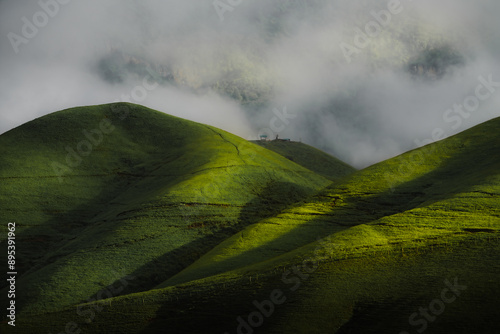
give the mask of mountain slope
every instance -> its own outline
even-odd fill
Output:
[[[358,172],[331,186],[311,201],[291,207],[276,216],[250,226],[223,242],[192,265],[160,286],[166,287],[234,270],[249,271],[263,275],[265,268],[280,267],[300,263],[303,258],[320,262],[321,256],[327,255],[322,267],[315,275],[308,288],[301,290],[278,319],[270,325],[270,332],[294,331],[312,333],[311,324],[320,324],[316,330],[320,333],[344,326],[346,332],[365,332],[377,324],[378,328],[373,333],[395,330],[410,326],[403,321],[421,304],[432,301],[435,297],[426,284],[437,290],[445,279],[451,280],[458,274],[476,294],[483,296],[481,307],[471,298],[461,303],[462,310],[448,315],[455,321],[462,319],[467,312],[470,323],[463,332],[469,331],[485,319],[491,322],[495,319],[491,311],[498,293],[492,293],[494,279],[500,272],[497,264],[500,226],[500,159],[496,153],[500,145],[500,137],[496,130],[500,124],[500,119],[495,119],[451,138],[413,151]],[[332,232],[318,257],[315,239],[328,235],[328,228]],[[334,309],[331,314],[343,314],[336,320],[326,320],[321,311],[321,306]],[[283,286],[283,278],[290,284],[294,275],[290,274],[280,279],[279,274],[274,279],[274,286]],[[366,295],[359,295],[359,290],[372,285],[379,287]],[[390,321],[395,309],[402,318],[395,323]],[[438,333],[446,328],[443,324],[435,327],[434,332]],[[338,297],[342,285],[348,292]],[[490,328],[499,328],[498,322],[492,322]],[[381,317],[386,319],[381,328],[378,321]],[[413,299],[408,305],[404,297]],[[318,312],[310,312],[311,304]],[[412,292],[410,286],[419,286]],[[255,288],[263,283],[254,283]],[[305,248],[297,248],[302,243]]]
[[[495,151],[500,145],[500,138],[495,132],[499,125],[500,119],[496,119],[451,138],[405,154],[350,175],[340,182],[334,184],[310,201],[290,207],[279,214],[250,226],[226,240],[195,263],[160,286],[173,285],[223,272],[275,257],[313,241],[318,237],[335,232],[338,237],[347,235],[348,243],[371,245],[387,244],[396,240],[404,240],[410,244],[418,239],[434,238],[471,229],[492,228],[499,217],[498,196],[500,192],[500,161]],[[366,225],[356,226],[365,223],[371,223],[377,226]],[[395,226],[388,230],[384,225]]]
[[[181,270],[218,243],[247,225],[266,217],[328,185],[330,181],[278,155],[216,128],[188,121],[135,105],[127,104],[114,104],[91,107],[82,107],[54,113],[26,124],[0,136],[0,194],[1,220],[17,222],[16,236],[19,243],[17,258],[20,274],[18,278],[18,312],[25,311],[37,312],[55,310],[84,301],[96,295],[99,291],[131,273],[136,277],[122,293],[147,290]]]
[[[497,153],[500,146],[500,117],[439,142],[412,151],[349,175],[320,191],[281,206],[264,217],[258,217],[202,253],[199,258],[167,278],[155,289],[90,303],[71,306],[57,312],[38,315],[31,309],[22,318],[23,330],[43,329],[60,332],[68,321],[79,328],[94,333],[155,333],[168,329],[172,332],[209,333],[259,332],[270,333],[412,333],[416,332],[495,333],[500,330],[496,305],[499,298],[498,279],[500,272],[500,158]],[[275,207],[275,202],[268,202],[260,208]],[[139,274],[150,269],[145,266],[132,274]],[[91,322],[86,312],[94,313]]]
[[[253,143],[282,155],[288,159],[297,163],[329,179],[336,180],[352,173],[357,169],[324,152],[308,145],[300,142],[273,140],[271,141],[253,141]]]

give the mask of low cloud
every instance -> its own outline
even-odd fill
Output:
[[[225,10],[216,9],[212,1],[198,3],[176,0],[78,1],[42,0],[24,2],[0,1],[0,67],[3,75],[0,84],[0,134],[46,113],[76,106],[108,103],[121,99],[143,81],[148,72],[153,72],[160,85],[136,102],[173,115],[213,125],[246,138],[258,136],[274,117],[273,110],[285,108],[294,115],[276,134],[314,145],[358,167],[363,167],[406,151],[429,139],[436,128],[441,128],[447,137],[500,114],[498,107],[500,92],[494,93],[456,127],[443,117],[447,110],[475,92],[480,76],[500,82],[498,59],[500,47],[496,34],[500,27],[496,17],[500,4],[486,0],[472,2],[463,0],[434,2],[402,0],[392,14],[390,5],[398,2],[354,0],[347,3],[338,0],[229,2],[222,0]],[[111,55],[122,57],[119,65]],[[346,53],[345,45],[349,45],[354,52]]]

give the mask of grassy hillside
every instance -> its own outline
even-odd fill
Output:
[[[260,146],[275,152],[298,164],[327,178],[334,180],[339,179],[354,172],[355,168],[326,153],[308,145],[300,142],[272,140],[273,141],[251,141]]]
[[[245,226],[277,212],[288,205],[309,195],[328,185],[330,181],[278,155],[216,128],[184,120],[132,104],[115,104],[65,110],[37,119],[0,136],[0,193],[1,221],[16,221],[17,259],[19,273],[17,301],[18,313],[51,311],[88,300],[127,274],[135,277],[120,294],[148,290],[181,270],[219,243]],[[6,281],[0,285],[5,294]]]
[[[396,242],[404,242],[404,247],[415,247],[423,240],[448,237],[457,233],[468,233],[475,230],[496,232],[500,210],[497,197],[500,192],[499,158],[494,153],[500,144],[500,136],[492,135],[500,122],[499,118],[457,136],[386,161],[346,177],[342,182],[334,184],[315,198],[287,209],[275,216],[248,227],[219,245],[194,264],[165,283],[175,284],[241,267],[251,263],[270,259],[313,241],[318,237],[333,233],[341,248],[357,245],[373,246],[386,245]]]
[[[163,251],[190,229],[163,227],[180,220],[169,205],[158,205],[191,194],[198,179],[185,176],[187,168],[182,168],[183,183],[174,179],[166,186],[159,183],[172,177],[145,165],[146,170],[133,185],[113,190],[116,199],[106,201],[107,208],[82,221],[86,226],[57,231],[62,237],[80,231],[75,241],[52,240],[60,246],[47,264],[37,271],[43,282],[38,291],[44,292],[48,283],[69,281],[68,273],[79,271],[71,281],[74,286],[87,287],[94,277],[102,278],[112,263],[125,270],[116,277],[83,292],[82,296],[112,283],[114,287],[132,280],[127,275],[138,276],[144,281],[152,271],[159,277],[149,280],[148,292],[131,282],[119,297],[77,305],[71,284],[59,292],[70,296],[61,308],[52,307],[53,312],[38,314],[44,305],[50,305],[49,293],[30,301],[18,322],[26,332],[42,329],[60,333],[68,323],[87,333],[155,333],[167,330],[174,333],[403,333],[498,333],[500,329],[497,312],[500,247],[500,159],[497,153],[500,147],[500,117],[455,136],[410,152],[349,175],[319,190],[327,182],[316,174],[276,154],[261,148],[243,149],[239,152],[259,152],[252,155],[252,178],[231,189],[254,205],[239,218],[252,214],[245,224],[219,223],[224,219],[214,207],[205,211],[204,221],[233,226],[228,234],[214,229],[213,236],[221,236],[208,247],[200,247],[197,256],[169,271],[169,261],[182,258],[184,248],[192,251],[194,243],[175,248],[163,257],[140,265],[162,242]],[[247,189],[260,184],[259,164],[266,172],[286,180],[288,188],[269,193],[264,185],[259,195],[268,194],[267,200],[247,194]],[[209,133],[206,126],[196,125],[201,130],[183,139],[195,143],[203,132],[203,143],[217,138],[213,145],[227,145],[228,153],[220,152],[226,165],[237,165],[237,155],[230,163],[230,142],[238,144],[238,138],[223,132],[224,141]],[[17,215],[16,201],[4,196],[1,205]],[[19,281],[27,289],[39,283],[29,273]],[[10,162],[11,173],[23,171],[21,167],[32,162]],[[216,201],[225,194],[222,190],[210,200],[233,207],[236,202]],[[199,172],[216,163],[212,157],[205,165],[191,167]],[[229,185],[240,176],[232,169],[226,180]],[[2,138],[2,147],[15,147],[18,143]],[[43,223],[43,227],[57,226],[66,219]],[[206,150],[192,150],[202,161]],[[167,163],[168,170],[175,170],[177,159]],[[84,215],[87,209],[72,211],[72,216]],[[311,188],[294,195],[295,190],[307,185]],[[13,190],[2,183],[2,195]],[[170,125],[175,119],[157,115]],[[41,202],[29,210],[47,207]],[[159,274],[160,265],[169,275]],[[149,195],[154,185],[157,196]],[[67,276],[58,276],[54,267]]]

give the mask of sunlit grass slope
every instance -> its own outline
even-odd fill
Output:
[[[63,110],[35,120],[0,136],[0,221],[16,222],[18,279],[17,312],[45,312],[84,302],[127,274],[135,277],[120,294],[148,290],[181,270],[219,243],[245,226],[272,215],[292,203],[316,192],[329,184],[329,180],[298,165],[279,155],[219,129],[185,120],[133,104],[114,104]]]

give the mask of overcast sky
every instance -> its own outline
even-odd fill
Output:
[[[0,134],[42,115],[74,106],[101,104],[121,100],[144,81],[131,78],[119,83],[108,83],[96,70],[96,64],[109,53],[109,46],[119,47],[121,51],[159,63],[186,69],[199,80],[220,80],[222,75],[216,65],[221,53],[240,54],[241,63],[250,64],[255,86],[273,87],[273,94],[264,110],[252,110],[212,91],[199,92],[172,86],[160,86],[147,91],[147,96],[135,102],[170,114],[213,125],[246,138],[253,138],[270,129],[281,136],[304,141],[329,152],[357,167],[363,167],[416,147],[437,133],[441,137],[453,135],[479,123],[500,115],[500,83],[500,75],[499,2],[486,0],[402,1],[383,1],[297,0],[289,3],[315,3],[317,7],[304,6],[304,10],[281,10],[279,20],[283,33],[270,38],[263,29],[260,18],[276,15],[277,1],[270,0],[242,1],[211,1],[161,0],[64,0],[21,1],[1,0],[0,8]],[[408,63],[426,49],[448,45],[464,58],[463,66],[451,67],[442,78],[435,80],[418,80],[407,71]],[[465,103],[471,111],[458,112],[453,106]],[[285,111],[288,117],[275,119]]]

